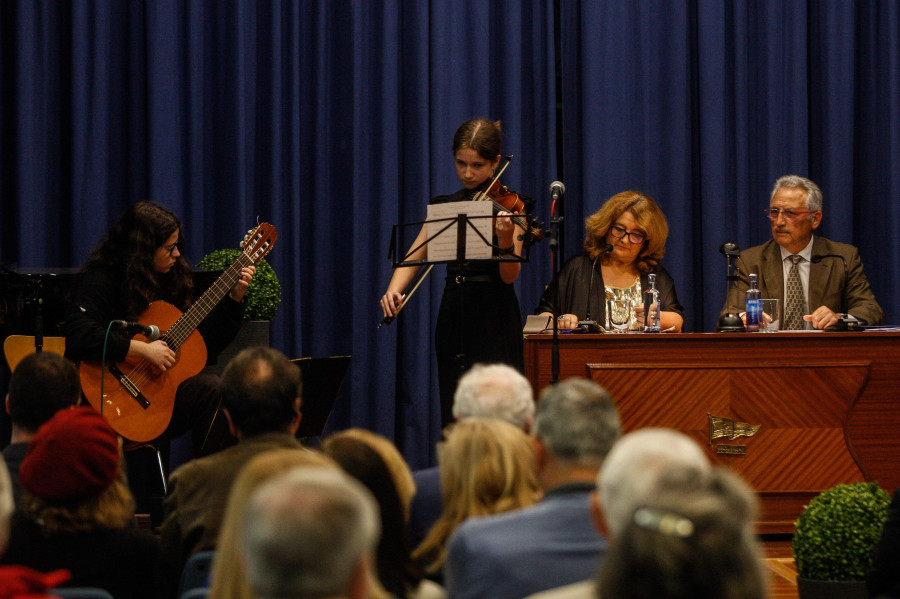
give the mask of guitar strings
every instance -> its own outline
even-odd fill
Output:
[[[254,259],[244,250],[238,258],[188,310],[180,317],[161,338],[177,353],[182,345],[199,324],[224,297],[227,292],[231,289],[240,277],[240,272],[242,268],[253,263]],[[142,359],[138,364],[125,374],[138,390],[152,378],[152,364]],[[261,252],[265,253],[264,248],[260,248],[257,253]]]

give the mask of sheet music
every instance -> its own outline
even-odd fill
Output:
[[[457,260],[457,223],[446,220],[428,223],[428,237],[435,235],[449,224],[452,225],[428,243],[428,260],[432,262]],[[476,218],[466,223],[466,241],[465,258],[469,260],[478,259],[489,259],[492,255],[491,241],[493,237],[492,218]],[[492,216],[492,202],[461,201],[439,204],[427,205],[427,220],[456,218],[460,214],[466,214],[468,218]],[[480,232],[484,240],[477,234],[473,227]]]

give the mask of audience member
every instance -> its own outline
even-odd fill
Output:
[[[385,437],[371,431],[359,428],[351,428],[340,432],[340,436],[357,439],[367,444],[379,454],[390,471],[398,492],[404,511],[405,517],[408,522],[411,503],[416,493],[416,486],[408,464],[393,442]]]
[[[757,510],[754,492],[734,474],[724,468],[717,468],[708,474],[693,468],[674,468],[662,475],[655,490],[644,499],[615,538],[607,555],[600,565],[597,598],[610,599],[765,599],[767,591],[767,580],[761,557],[761,551],[752,526]]]
[[[597,479],[597,492],[592,494],[591,502],[595,525],[600,532],[607,535],[611,543],[630,520],[633,511],[644,499],[651,495],[660,477],[672,468],[694,468],[701,472],[710,472],[712,467],[702,448],[694,441],[682,433],[671,429],[645,428],[626,434],[615,443],[601,466]],[[596,581],[593,577],[579,582],[534,594],[528,599],[589,599],[595,596]]]
[[[476,364],[460,378],[454,397],[452,412],[456,421],[471,417],[484,417],[504,420],[527,432],[531,426],[535,411],[533,391],[529,382],[519,371],[505,364]],[[416,492],[412,502],[410,524],[413,543],[420,544],[443,511],[439,468],[436,466],[414,472]]]
[[[214,549],[232,484],[241,468],[252,458],[261,453],[275,449],[286,448],[304,451],[295,435],[300,419],[301,392],[300,369],[278,351],[265,347],[252,347],[242,351],[229,362],[223,373],[220,389],[223,410],[232,432],[239,440],[238,444],[214,454],[190,461],[173,472],[170,477],[168,492],[163,501],[164,516],[160,531],[163,550],[172,570],[180,575],[186,561],[195,552]]]
[[[329,437],[322,443],[322,451],[337,462],[344,470],[368,489],[378,503],[382,533],[377,546],[376,559],[377,584],[397,599],[433,597],[437,598],[445,596],[442,590],[430,581],[425,581],[421,567],[412,559],[407,520],[395,479],[384,459],[371,442],[376,434],[362,435],[357,431],[352,433],[340,432]],[[376,593],[383,590],[375,587]]]
[[[455,530],[468,518],[502,513],[535,504],[540,499],[541,493],[534,466],[533,452],[527,435],[520,429],[502,420],[472,417],[464,419],[448,427],[445,441],[439,448],[439,460],[444,508],[443,512],[422,543],[418,546],[413,555],[425,565],[428,575],[440,581],[447,551],[447,541]]]
[[[545,389],[537,406],[532,433],[536,470],[545,495],[539,504],[504,514],[468,520],[460,526],[450,540],[444,573],[448,594],[455,599],[489,597],[493,599],[520,598],[539,591],[576,582],[589,577],[606,549],[606,541],[592,525],[589,500],[600,465],[621,432],[620,419],[612,399],[604,389],[590,380],[571,378]]]
[[[209,596],[218,599],[254,599],[240,557],[239,542],[245,508],[251,494],[265,482],[296,467],[313,466],[339,468],[332,460],[320,453],[311,451],[297,451],[293,449],[275,449],[258,455],[250,460],[240,471],[231,489],[216,546],[215,554],[212,566]]]
[[[29,443],[39,427],[50,419],[58,410],[73,406],[79,401],[80,385],[76,368],[72,362],[56,353],[48,352],[35,352],[23,358],[11,375],[5,407],[11,422],[11,442],[3,451],[3,456],[9,470],[16,507],[21,507],[21,488],[18,478],[19,467],[26,454]]]
[[[134,500],[125,481],[121,465],[119,439],[102,415],[89,406],[59,410],[34,436],[20,470],[23,506],[13,519],[9,547],[2,559],[3,563],[22,565],[44,572],[64,568],[73,574],[67,585],[104,588],[115,597],[156,599],[159,595],[159,583],[162,576],[159,542],[152,534],[133,526]]]
[[[0,569],[0,599],[11,599],[25,597],[32,599],[50,599],[54,596],[49,594],[50,590],[69,579],[71,575],[67,570],[60,570],[49,573],[42,573],[27,567],[3,565]],[[10,522],[14,509],[14,505],[11,481],[5,464],[0,460],[0,557],[4,554],[9,539],[10,527]]]
[[[379,533],[377,505],[365,486],[340,471],[328,468],[302,467],[281,475],[267,482],[251,496],[245,515],[241,536],[242,556],[253,593],[259,599],[319,599],[323,597],[345,597],[349,599],[366,598],[372,560]]]

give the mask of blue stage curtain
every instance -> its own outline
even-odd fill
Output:
[[[113,219],[133,200],[160,201],[183,217],[190,261],[221,247],[234,247],[259,218],[277,225],[280,239],[269,259],[281,279],[284,300],[273,325],[273,345],[291,357],[351,354],[351,367],[328,430],[362,425],[396,440],[414,467],[433,461],[434,442],[440,439],[433,327],[444,278],[439,266],[391,327],[375,328],[381,317],[378,302],[392,272],[387,254],[392,224],[423,221],[428,197],[458,189],[450,148],[454,128],[469,117],[484,116],[502,121],[506,151],[515,156],[504,183],[538,200],[538,218],[549,225],[548,185],[557,178],[566,182],[563,260],[582,247],[584,218],[618,190],[639,189],[655,198],[669,217],[670,234],[665,264],[676,279],[689,331],[711,331],[725,296],[725,262],[717,248],[727,240],[748,248],[771,237],[763,212],[774,179],[789,172],[811,177],[826,193],[822,235],[859,246],[872,286],[891,323],[897,321],[900,203],[900,12],[896,2],[715,2],[499,0],[370,3],[362,0],[262,0],[258,2],[84,0],[77,2],[10,0],[0,4],[0,262],[17,267],[77,267]],[[535,245],[516,286],[524,316],[531,312],[551,274],[547,243]],[[560,104],[557,100],[554,44],[559,44]]]
[[[583,237],[576,218],[592,213],[606,198],[625,189],[638,189],[654,197],[668,216],[670,232],[664,264],[674,277],[686,314],[686,330],[711,331],[724,301],[726,262],[717,249],[728,240],[747,248],[772,238],[764,213],[774,181],[783,174],[798,174],[811,178],[824,190],[824,218],[818,234],[859,246],[870,282],[889,322],[896,322],[899,305],[896,294],[899,242],[890,232],[897,228],[900,193],[900,93],[900,10],[896,2],[765,2],[702,0],[683,2],[590,0],[582,2],[561,2],[563,119],[567,199],[566,245],[575,253]]]
[[[76,267],[110,224],[131,202],[148,199],[166,205],[183,219],[189,260],[195,262],[212,249],[235,246],[258,219],[276,224],[280,239],[269,258],[283,285],[283,302],[273,325],[273,345],[292,357],[352,354],[351,366],[328,430],[362,425],[397,440],[414,466],[430,463],[440,432],[432,329],[444,278],[440,266],[392,326],[375,330],[381,316],[378,304],[392,271],[387,255],[392,224],[424,220],[427,198],[459,189],[450,147],[455,128],[470,117],[483,116],[502,121],[507,151],[516,157],[503,182],[534,196],[553,178],[554,106],[551,4],[545,1],[455,2],[276,1],[244,2],[86,0],[72,3],[21,1],[0,4],[0,189],[2,193],[1,262],[19,267]],[[534,305],[535,292],[522,305]]]

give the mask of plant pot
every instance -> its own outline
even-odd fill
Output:
[[[797,579],[798,599],[868,599],[868,592],[864,581],[823,581],[803,578],[798,576]]]
[[[250,321],[243,321],[235,338],[219,355],[216,363],[206,367],[203,372],[221,375],[229,361],[242,350],[249,347],[270,345],[270,332],[271,320],[252,320]]]

